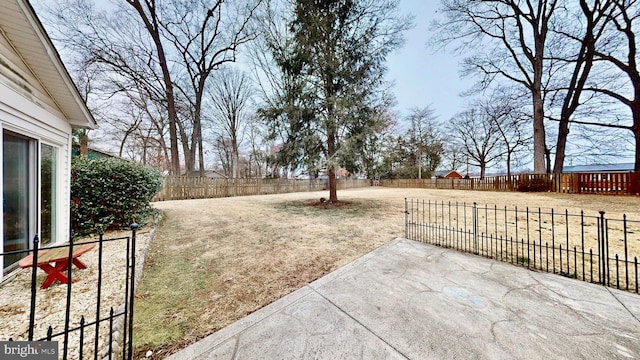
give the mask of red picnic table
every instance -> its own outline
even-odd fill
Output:
[[[62,247],[53,249],[45,249],[38,251],[38,262],[36,265],[48,274],[41,287],[43,289],[47,289],[56,279],[63,283],[68,284],[69,280],[66,272],[70,266],[69,261],[69,251],[67,247]],[[86,265],[78,258],[93,248],[95,243],[74,246],[71,259],[71,263],[80,269],[85,269]],[[19,261],[19,266],[22,268],[33,267],[33,253]]]

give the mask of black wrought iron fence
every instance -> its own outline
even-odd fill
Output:
[[[0,253],[5,258],[21,258],[29,269],[30,276],[21,278],[17,276],[8,282],[13,282],[29,279],[27,284],[17,284],[14,289],[23,290],[28,286],[30,294],[28,311],[17,311],[21,322],[28,321],[26,334],[9,335],[17,329],[2,328],[3,341],[58,341],[60,359],[117,359],[133,359],[133,344],[132,340],[136,258],[136,233],[138,225],[134,223],[131,227],[131,235],[106,239],[101,232],[96,240],[75,242],[72,236],[68,244],[39,249],[39,241],[36,235],[33,241],[32,249]],[[61,286],[45,289],[47,282],[67,279],[64,292],[63,307],[61,301]],[[88,275],[78,272],[86,265],[81,261],[89,261],[91,265]],[[53,258],[48,255],[56,251],[66,253],[65,258]],[[78,249],[92,249],[81,257],[77,257]],[[117,284],[106,293],[105,286],[107,282]],[[48,256],[52,259],[51,266],[40,260]],[[0,291],[9,291],[7,284],[3,284]],[[53,319],[54,325],[46,323],[47,319]],[[104,255],[107,248],[109,258],[105,260]],[[63,270],[55,269],[66,263]],[[83,277],[75,285],[76,277]],[[3,317],[9,318],[10,314],[4,313]]]
[[[601,211],[596,215],[585,215],[584,210],[577,214],[561,211],[524,208],[516,206],[501,208],[473,203],[455,203],[405,199],[405,238],[462,251],[572,278],[639,293],[638,268],[638,258],[640,254],[640,221],[630,220],[625,214],[618,218],[608,218],[605,212]]]

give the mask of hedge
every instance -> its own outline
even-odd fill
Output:
[[[71,172],[71,217],[72,229],[76,234],[83,235],[100,228],[104,230],[124,228],[135,222],[141,223],[147,220],[152,213],[150,202],[151,198],[158,192],[162,184],[162,177],[159,172],[136,163],[116,158],[106,158],[91,160],[79,158],[73,158]]]

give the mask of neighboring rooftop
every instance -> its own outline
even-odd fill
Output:
[[[587,165],[565,166],[563,168],[563,173],[577,173],[600,172],[627,172],[634,171],[634,163],[620,163],[618,164],[597,164]]]

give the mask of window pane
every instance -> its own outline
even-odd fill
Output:
[[[29,245],[28,241],[29,219],[29,186],[30,182],[29,175],[29,140],[24,138],[19,137],[3,132],[3,221],[4,227],[3,238],[4,252],[11,251],[28,249]],[[4,258],[4,267],[6,268],[13,264],[26,255],[11,255]]]
[[[41,150],[41,238],[42,244],[56,243],[56,215],[57,193],[57,170],[58,166],[57,161],[57,148],[42,143]]]

